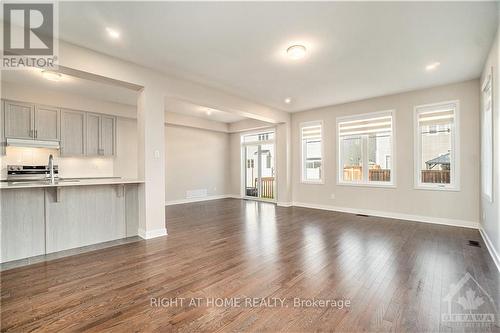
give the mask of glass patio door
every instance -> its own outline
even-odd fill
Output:
[[[252,135],[243,137],[244,161],[244,194],[246,197],[273,200],[275,199],[275,169],[274,146],[269,134],[272,134],[271,138],[274,139],[274,133],[263,133],[265,134]]]

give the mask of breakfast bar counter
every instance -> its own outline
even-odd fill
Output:
[[[30,181],[0,182],[1,219],[2,223],[1,244],[1,263],[109,241],[138,235],[138,191],[143,181],[135,179],[107,178],[74,178],[72,179],[60,179],[52,184],[46,181]]]

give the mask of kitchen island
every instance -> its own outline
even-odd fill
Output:
[[[138,235],[138,188],[143,181],[134,179],[108,178],[59,179],[54,183],[40,181],[26,182],[0,182],[1,216],[1,263],[85,246]]]

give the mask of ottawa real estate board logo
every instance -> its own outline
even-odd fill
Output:
[[[457,283],[450,285],[449,291],[443,299],[442,324],[446,326],[459,326],[471,328],[474,331],[480,331],[483,329],[489,331],[498,325],[496,315],[498,314],[496,305],[494,300],[473,276],[468,271]]]
[[[29,67],[57,69],[58,38],[57,6],[57,2],[38,2],[34,3],[18,2],[2,2],[3,32],[2,69],[24,69]]]

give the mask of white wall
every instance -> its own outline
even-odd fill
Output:
[[[97,100],[75,94],[61,92],[7,82],[2,82],[1,98],[79,110],[100,113],[112,114],[117,116],[117,153],[115,157],[59,157],[59,151],[39,148],[6,147],[6,155],[2,158],[0,179],[5,179],[7,174],[6,166],[12,164],[35,164],[46,165],[48,161],[48,155],[53,154],[55,163],[59,166],[60,177],[107,177],[118,176],[126,178],[137,178],[137,122],[123,117],[135,117],[136,110],[134,106]]]
[[[224,195],[228,193],[230,181],[229,150],[229,134],[218,132],[179,126],[167,125],[165,134],[166,156],[166,202],[173,202],[186,199],[186,192],[192,190],[207,190],[208,196],[213,196]]]
[[[413,218],[424,217],[423,219],[477,227],[479,220],[479,85],[478,79],[465,82],[365,100],[292,114],[293,202],[320,205],[324,207],[376,211]],[[395,109],[396,188],[383,188],[337,185],[336,180],[337,165],[336,158],[336,117]],[[414,106],[451,100],[460,100],[460,114],[461,158],[460,162],[461,176],[461,190],[456,192],[446,191],[418,190],[414,189],[413,138],[413,118]],[[304,184],[300,182],[300,147],[299,124],[304,121],[324,120],[325,184],[321,185]]]
[[[490,202],[481,195],[481,209],[482,213],[481,226],[483,232],[496,253],[497,263],[500,266],[500,80],[500,53],[499,49],[500,45],[500,26],[496,37],[488,57],[481,78],[481,84],[493,67],[493,131],[494,135],[493,146],[493,168],[494,172],[493,179],[493,202]]]

